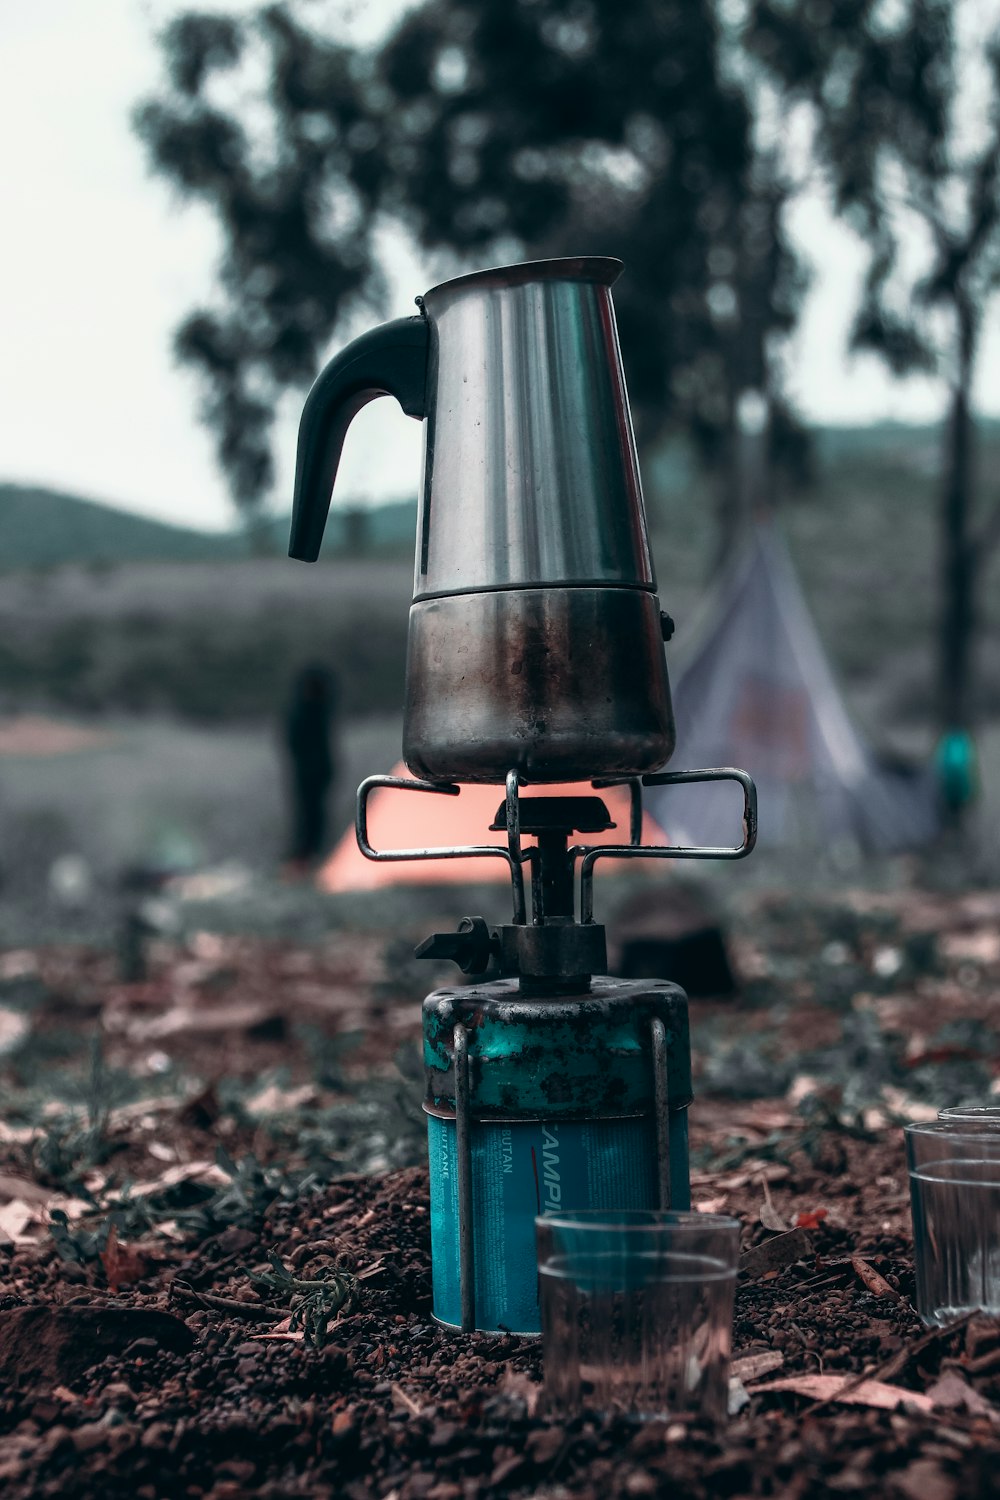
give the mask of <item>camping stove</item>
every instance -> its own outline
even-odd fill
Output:
[[[752,850],[756,829],[756,792],[749,775],[736,769],[652,774],[593,786],[628,785],[631,797],[629,842],[616,845],[569,841],[614,828],[600,796],[520,796],[521,779],[512,771],[491,830],[506,835],[503,843],[449,848],[375,850],[367,831],[367,799],[378,788],[437,795],[459,795],[460,786],[384,776],[371,777],[358,789],[357,836],[362,853],[376,861],[480,856],[504,859],[510,868],[513,922],[493,927],[478,915],[464,918],[456,932],[431,935],[416,950],[419,957],[453,960],[466,975],[496,974],[477,983],[434,990],[422,1003],[430,1182],[434,1317],[463,1330],[540,1331],[533,1227],[536,1215],[583,1208],[690,1208],[686,1110],[692,1099],[686,994],[666,980],[626,980],[606,976],[605,930],[593,917],[593,871],[599,858],[742,858]],[[642,786],[734,780],[743,789],[743,841],[734,847],[690,848],[642,845]],[[531,921],[527,912],[524,866],[530,870]]]
[[[290,553],[306,561],[317,558],[348,425],[363,404],[387,393],[426,428],[407,654],[403,758],[416,780],[374,776],[358,790],[359,847],[373,860],[484,856],[506,860],[513,885],[513,920],[498,927],[468,916],[455,933],[434,935],[419,949],[427,957],[448,957],[482,983],[436,990],[424,1003],[435,1317],[463,1329],[539,1330],[533,1224],[535,1214],[570,1208],[688,1207],[686,1111],[691,1095],[686,997],[673,983],[607,978],[604,929],[593,920],[593,871],[599,858],[742,858],[754,845],[757,797],[749,777],[735,770],[660,772],[674,749],[675,735],[664,649],[674,626],[659,605],[610,288],[623,267],[611,257],[576,257],[485,269],[438,285],[417,299],[419,314],[369,329],[336,354],[314,383],[301,418]],[[434,796],[458,795],[461,782],[506,788],[493,828],[503,839],[476,847],[375,851],[367,834],[367,803],[376,787]],[[737,780],[744,795],[744,840],[732,848],[674,848],[641,844],[643,786]],[[520,787],[583,782],[631,787],[630,838],[616,845],[585,842],[612,827],[600,796],[520,798]],[[531,918],[526,912],[525,865],[530,872]]]

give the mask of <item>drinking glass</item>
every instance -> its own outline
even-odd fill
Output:
[[[726,1416],[733,1305],[739,1253],[739,1222],[728,1217],[675,1212],[589,1210],[536,1220],[546,1405],[553,1412],[567,1416],[582,1410],[628,1415],[640,1419],[701,1417],[715,1422]]]
[[[959,1120],[950,1119],[924,1124],[910,1124],[904,1128],[910,1184],[915,1253],[918,1313],[926,1324],[943,1325],[973,1309],[1000,1316],[1000,1130],[977,1128]]]
[[[938,1116],[939,1120],[955,1122],[972,1127],[1000,1127],[1000,1105],[987,1106],[957,1105],[940,1109]]]

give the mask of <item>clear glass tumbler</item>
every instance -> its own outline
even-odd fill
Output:
[[[991,1128],[1000,1127],[1000,1105],[987,1106],[959,1105],[940,1109],[938,1116],[939,1120],[955,1122],[978,1128]]]
[[[973,1309],[1000,1316],[1000,1131],[992,1127],[979,1128],[959,1120],[950,1119],[905,1126],[914,1236],[918,1313],[927,1324],[943,1325]]]
[[[740,1225],[736,1219],[695,1213],[589,1210],[536,1220],[546,1405],[554,1414],[571,1415],[582,1410],[629,1415],[639,1419],[700,1417],[717,1422],[726,1416],[734,1293],[738,1266]]]

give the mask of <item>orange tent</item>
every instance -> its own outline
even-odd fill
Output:
[[[458,797],[408,793],[402,790],[382,788],[371,795],[368,805],[368,836],[374,849],[503,844],[505,836],[488,830],[505,798],[502,786],[464,784]],[[509,865],[500,858],[465,858],[379,863],[362,856],[357,844],[353,825],[346,830],[316,877],[319,888],[333,894],[411,884],[472,884],[509,881]],[[604,833],[581,835],[581,842],[605,844],[628,842],[630,800],[628,788],[620,786],[595,791],[588,781],[522,789],[522,801],[538,795],[599,796],[607,807],[615,826]],[[658,824],[644,811],[642,835],[644,843],[661,844],[668,842]],[[407,777],[407,769],[400,763],[390,774]],[[614,861],[603,868],[615,868]]]

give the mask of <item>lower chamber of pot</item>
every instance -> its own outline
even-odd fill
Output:
[[[457,594],[414,602],[410,610],[403,757],[412,774],[434,781],[501,783],[514,768],[528,781],[571,781],[641,774],[657,769],[670,758],[675,738],[657,597],[644,590],[607,587],[558,587]]]

